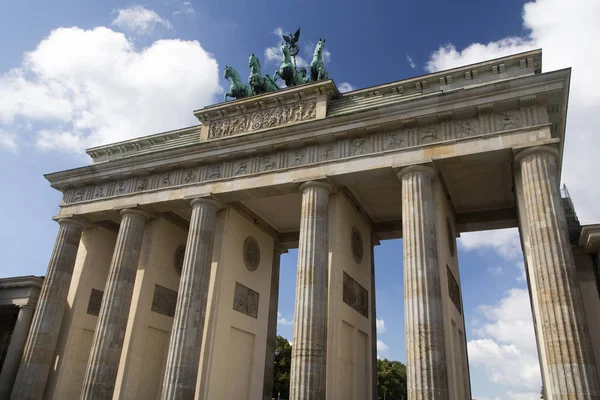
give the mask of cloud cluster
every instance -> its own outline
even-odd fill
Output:
[[[460,238],[457,241],[460,247],[467,251],[471,251],[475,250],[480,251],[492,250],[502,257],[507,260],[516,260],[522,257],[522,252],[519,233],[516,228],[508,229],[492,230],[481,232],[472,232],[462,233]]]
[[[596,205],[600,194],[600,185],[589,185],[588,180],[580,178],[599,168],[596,152],[600,145],[600,121],[596,115],[600,105],[600,82],[596,77],[596,66],[600,61],[600,52],[590,51],[590,43],[595,43],[600,34],[600,24],[598,24],[598,0],[537,0],[525,4],[523,10],[523,25],[528,33],[521,37],[507,37],[486,44],[474,43],[461,50],[450,44],[441,47],[432,54],[427,66],[428,71],[436,71],[490,59],[536,48],[543,49],[543,70],[548,71],[572,67],[572,76],[562,179],[568,186],[573,198],[579,218],[585,223],[596,223],[600,218],[600,211]]]
[[[283,317],[283,316],[279,311],[277,314],[277,324],[280,325],[286,325],[293,326],[294,322],[293,323],[293,318],[290,320],[287,319]]]
[[[143,49],[137,49],[132,41],[122,33],[103,27],[88,30],[72,27],[53,30],[33,51],[25,54],[21,66],[13,69],[0,77],[0,129],[5,132],[0,137],[1,147],[14,151],[20,143],[34,141],[39,149],[80,152],[86,147],[114,142],[195,124],[192,110],[214,102],[216,94],[220,92],[217,61],[196,41],[160,40]],[[15,129],[23,121],[27,121],[34,129]],[[37,132],[35,138],[28,137],[33,131]]]
[[[482,318],[485,322],[472,330],[477,339],[468,341],[468,353],[471,366],[476,368],[480,367],[484,368],[490,380],[495,383],[517,390],[513,395],[522,394],[524,391],[539,390],[541,386],[541,378],[528,292],[522,289],[510,289],[496,305],[483,305],[477,308],[478,317]]]
[[[117,10],[117,17],[111,22],[115,27],[141,35],[150,33],[159,25],[168,30],[173,28],[169,21],[159,16],[155,11],[147,9],[142,6],[138,5],[125,9],[121,9]]]

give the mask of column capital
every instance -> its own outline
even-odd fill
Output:
[[[53,217],[53,221],[54,220],[60,225],[66,224],[70,224],[75,225],[83,229],[87,228],[93,225],[88,222],[88,221],[81,217],[72,215],[67,216],[61,217],[62,216]]]
[[[410,173],[420,173],[428,175],[432,180],[438,175],[435,169],[427,165],[419,164],[421,165],[414,165],[406,167],[402,169],[397,172],[397,176],[400,181],[404,176]]]
[[[313,188],[317,188],[326,190],[329,194],[333,192],[333,186],[330,184],[325,182],[315,181],[309,181],[301,184],[299,188],[300,192],[303,192],[308,189]]]
[[[195,206],[203,204],[212,206],[216,208],[218,210],[222,208],[223,208],[223,204],[220,202],[216,200],[205,197],[198,197],[198,198],[191,199],[190,204],[193,209]]]
[[[140,216],[144,218],[144,220],[148,220],[150,218],[150,214],[142,210],[135,208],[126,208],[121,210],[120,209],[120,214],[122,217],[128,214]]]
[[[558,158],[559,154],[558,150],[556,148],[548,146],[536,146],[534,147],[526,148],[515,155],[515,162],[520,165],[522,161],[530,156],[539,155],[551,155],[554,159]]]
[[[288,252],[288,249],[282,245],[278,243],[275,243],[274,248],[274,252],[279,254],[280,255]]]

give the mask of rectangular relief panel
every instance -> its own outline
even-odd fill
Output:
[[[243,285],[236,281],[233,305],[234,310],[256,319],[257,319],[258,315],[259,299],[259,293]]]
[[[155,288],[152,302],[151,311],[164,315],[174,318],[177,299],[177,292],[167,288],[159,285],[155,285]]]
[[[87,309],[87,314],[95,316],[99,316],[103,295],[103,291],[91,288],[91,291]]]
[[[368,309],[369,305],[368,296],[368,291],[344,271],[343,278],[343,302],[368,319]]]
[[[460,290],[459,286],[452,273],[447,265],[447,274],[448,288],[449,296],[456,307],[459,313],[462,314],[461,299]]]

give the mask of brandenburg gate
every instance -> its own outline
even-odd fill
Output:
[[[383,239],[402,238],[403,245],[404,297],[395,300],[405,311],[409,399],[471,399],[460,274],[455,240],[461,233],[518,226],[521,236],[546,399],[600,399],[598,368],[600,334],[586,314],[559,189],[571,70],[542,72],[542,51],[538,50],[341,94],[318,59],[325,41],[320,41],[310,71],[286,70],[294,38],[283,46],[284,62],[278,73],[288,88],[276,90],[274,77],[253,74],[247,87],[231,67],[226,67],[226,77],[232,79],[231,100],[195,110],[199,125],[89,149],[92,165],[46,175],[51,186],[64,194],[56,220],[60,227],[12,391],[12,399],[271,399],[278,304],[280,256],[289,249],[298,248],[291,378],[291,400],[359,400],[376,398],[376,313],[373,248]],[[252,72],[261,66],[250,58]]]

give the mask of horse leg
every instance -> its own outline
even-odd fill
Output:
[[[224,100],[225,102],[227,101],[227,97],[229,97],[233,98],[234,96],[233,97],[232,93],[226,92],[224,96]]]

